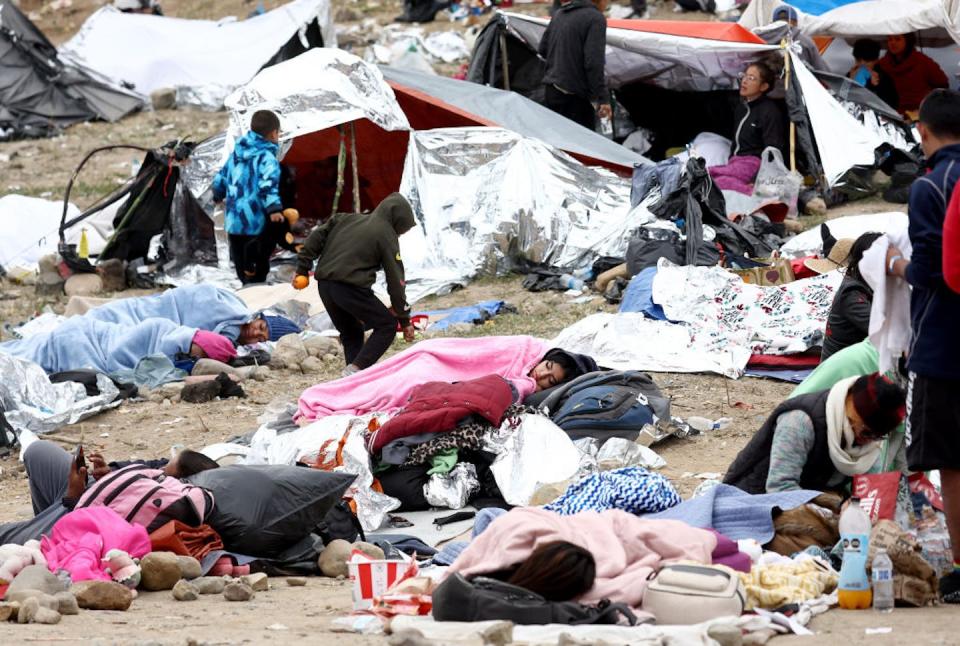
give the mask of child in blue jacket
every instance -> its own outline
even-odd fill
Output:
[[[278,159],[280,122],[276,114],[268,110],[260,110],[253,114],[250,125],[251,131],[239,139],[226,163],[213,181],[213,194],[216,204],[226,200],[225,227],[229,240],[231,258],[235,266],[238,278],[245,284],[265,281],[270,268],[269,261],[275,246],[272,237],[262,235],[268,221],[283,222],[282,205],[279,190],[281,170]]]

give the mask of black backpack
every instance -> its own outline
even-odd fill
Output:
[[[567,624],[617,624],[621,615],[632,625],[637,624],[637,618],[625,604],[603,601],[595,607],[570,601],[554,602],[523,588],[485,577],[475,577],[468,579],[459,574],[453,574],[444,580],[433,592],[433,618],[437,621],[467,621],[508,620],[520,625]]]
[[[546,410],[552,421],[572,438],[593,437],[603,441],[612,437],[621,437],[632,441],[637,439],[644,425],[653,423],[653,417],[662,420],[670,420],[670,404],[649,375],[639,371],[619,371],[609,370],[588,373],[555,388],[539,407]]]
[[[341,539],[352,543],[358,540],[365,542],[366,538],[362,526],[358,518],[353,512],[349,504],[345,501],[341,500],[329,510],[324,518],[315,529],[315,533],[320,536],[325,546],[334,540]]]

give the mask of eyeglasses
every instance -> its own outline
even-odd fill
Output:
[[[758,82],[761,80],[760,77],[755,75],[739,74],[737,79],[741,81],[746,80],[752,82]]]

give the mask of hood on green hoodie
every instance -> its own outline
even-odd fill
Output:
[[[376,208],[372,215],[386,219],[398,235],[402,235],[411,229],[416,223],[412,208],[408,201],[399,193],[395,192],[386,197]]]
[[[235,145],[234,154],[243,160],[249,160],[266,152],[272,153],[276,156],[279,150],[279,146],[263,137],[255,132],[251,131],[238,139]]]

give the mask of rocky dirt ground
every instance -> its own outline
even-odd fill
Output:
[[[350,611],[350,596],[348,584],[318,577],[303,588],[289,588],[282,579],[272,580],[272,589],[246,604],[225,602],[219,597],[203,597],[192,603],[175,602],[168,593],[144,593],[127,612],[85,612],[54,626],[0,624],[0,643],[182,644],[187,643],[226,644],[333,640],[345,644],[383,643],[383,638],[331,634],[331,620]],[[272,403],[295,400],[305,387],[336,376],[340,368],[330,365],[317,375],[274,370],[266,381],[245,382],[247,398],[193,405],[153,396],[152,400],[126,402],[118,408],[58,431],[54,436],[68,448],[81,439],[88,450],[98,449],[112,459],[146,458],[166,455],[174,444],[200,447],[256,429],[258,416]],[[788,384],[747,378],[737,381],[706,375],[656,374],[657,381],[672,400],[677,416],[732,417],[732,425],[718,432],[680,439],[669,439],[653,447],[668,461],[663,471],[686,496],[702,481],[691,474],[722,472],[771,409],[792,389]],[[53,139],[0,144],[0,194],[19,193],[61,200],[67,182],[86,150],[113,142],[152,146],[180,137],[198,140],[222,130],[226,124],[225,114],[178,110],[140,113],[115,124],[80,124]],[[518,278],[480,280],[461,291],[424,303],[425,309],[467,304],[498,297],[516,305],[520,313],[503,315],[473,333],[481,334],[533,334],[549,338],[574,321],[610,307],[598,298],[586,304],[574,304],[562,294],[530,294],[521,289]],[[956,613],[947,608],[929,608],[879,616],[869,612],[832,611],[812,623],[819,635],[802,643],[893,644],[909,639],[928,644],[955,643]],[[401,10],[398,0],[344,0],[334,3],[338,26],[351,36],[345,40],[357,51]],[[68,39],[102,0],[23,0],[20,4],[55,44]],[[81,208],[130,177],[131,153],[119,152],[103,154],[78,180],[71,198]],[[13,454],[0,458],[0,522],[27,518],[32,513],[24,470]],[[16,325],[48,306],[61,311],[65,300],[36,297],[31,288],[0,282],[0,323]],[[218,18],[225,15],[245,16],[256,4],[242,0],[187,1],[164,0],[167,15],[191,18]],[[899,209],[874,199],[832,210],[830,216]],[[654,18],[706,19],[700,14],[674,14],[671,1],[653,4]],[[429,30],[464,29],[463,23],[450,23],[442,16]],[[892,627],[890,634],[867,635],[866,628]],[[517,10],[543,13],[543,5],[520,5]],[[268,9],[281,3],[272,0],[262,3]],[[776,644],[800,640],[778,637]],[[405,347],[399,341],[390,351]]]

